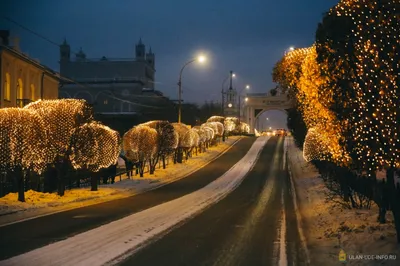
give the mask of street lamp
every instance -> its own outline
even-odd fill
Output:
[[[180,71],[178,85],[178,99],[179,103],[178,110],[178,123],[181,123],[181,114],[182,90],[182,73],[185,67],[190,64],[196,61],[202,63],[206,61],[206,57],[202,55],[199,56],[189,61],[184,64]]]
[[[241,117],[241,94],[245,89],[248,90],[250,89],[250,85],[246,85],[245,88],[244,88],[240,91],[238,96],[239,102],[238,110],[239,114],[238,116],[239,122],[240,125]],[[248,99],[246,96],[245,101],[248,101]]]
[[[230,109],[232,107],[232,103],[229,103],[228,106]]]
[[[224,114],[224,86],[227,80],[232,77],[232,78],[236,77],[236,74],[231,71],[230,72],[229,76],[228,76],[223,80],[221,90],[221,112],[223,116]]]

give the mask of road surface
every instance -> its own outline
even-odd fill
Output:
[[[287,167],[284,158],[283,137],[272,137],[264,148],[257,163],[240,186],[225,198],[185,224],[169,233],[126,259],[119,265],[154,266],[203,265],[241,265],[245,266],[270,265],[306,265],[305,255],[301,245],[293,203],[292,192]]]
[[[195,191],[205,186],[220,176],[228,170],[245,155],[255,140],[255,138],[245,137],[232,147],[228,152],[198,171],[185,178],[151,191],[130,197],[107,202],[71,210],[13,224],[6,226],[0,227],[0,260],[6,259],[72,236],[140,211],[180,197],[184,195]]]

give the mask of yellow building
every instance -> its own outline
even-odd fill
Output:
[[[22,107],[33,101],[40,99],[58,99],[59,77],[58,73],[57,73],[24,54],[20,50],[16,38],[14,41],[13,46],[9,46],[8,31],[0,31],[0,73],[1,89],[0,108],[9,107]]]

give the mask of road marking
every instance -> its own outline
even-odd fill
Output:
[[[287,266],[288,264],[287,258],[286,243],[286,223],[284,199],[284,193],[282,189],[281,197],[282,211],[282,215],[280,233],[280,247],[279,262],[279,266]]]
[[[289,159],[288,162],[288,169],[291,187],[292,189],[292,196],[297,223],[300,240],[302,244],[304,252],[306,257],[307,265],[310,265],[310,262],[309,251],[307,247],[307,244],[302,227],[302,218],[298,208],[296,190],[296,188],[294,184],[291,169],[291,163]],[[284,142],[288,142],[288,138],[286,138]],[[288,152],[287,154],[284,156],[288,156]],[[293,143],[293,138],[292,141]]]
[[[287,142],[285,137],[284,144],[283,159],[283,166],[282,170],[285,170],[286,162],[287,146]]]

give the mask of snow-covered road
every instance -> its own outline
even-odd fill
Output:
[[[28,265],[32,266],[53,265],[89,265],[93,266],[116,263],[126,255],[130,255],[157,237],[200,212],[223,198],[238,186],[257,161],[259,154],[269,137],[259,137],[245,156],[227,172],[219,178],[205,187],[195,192],[182,197],[151,208],[78,235],[9,259],[4,261],[0,261],[0,265]]]

